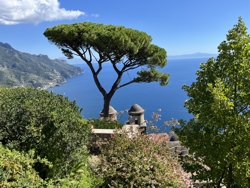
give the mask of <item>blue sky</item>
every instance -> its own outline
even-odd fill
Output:
[[[77,22],[86,22],[86,21],[106,24],[121,25],[148,33],[153,39],[152,43],[157,45],[166,49],[168,55],[176,55],[189,54],[198,52],[207,53],[217,53],[217,47],[226,37],[227,32],[236,24],[239,16],[242,17],[247,27],[250,28],[250,1],[248,0],[188,0],[128,0],[34,0],[0,0],[0,42],[9,43],[17,50],[33,54],[46,54],[52,59],[64,56],[61,52],[54,44],[50,44],[43,34],[46,28],[55,26],[61,24],[69,24]]]

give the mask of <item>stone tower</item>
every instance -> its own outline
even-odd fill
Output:
[[[109,106],[109,116],[108,117],[112,120],[117,120],[117,111],[111,106]],[[100,117],[103,118],[104,116],[104,112],[103,114],[104,110],[103,109],[100,113]]]
[[[135,105],[131,106],[130,110],[128,111],[129,115],[129,119],[126,123],[126,124],[133,125],[138,125],[140,130],[141,130],[142,133],[146,133],[146,122],[144,118],[144,114],[145,110],[137,104],[133,104]]]

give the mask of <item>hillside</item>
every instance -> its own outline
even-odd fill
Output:
[[[58,59],[52,60],[46,55],[32,55],[28,53],[20,52],[11,47],[8,43],[4,43],[0,42],[0,85],[13,86],[26,86],[41,87],[45,88],[54,86],[65,82],[67,78],[73,77],[80,74],[84,72],[81,68],[69,64],[64,60],[60,60]]]

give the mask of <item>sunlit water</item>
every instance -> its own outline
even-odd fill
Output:
[[[140,105],[145,111],[145,119],[150,121],[152,113],[157,111],[157,109],[161,109],[161,120],[155,124],[159,127],[165,123],[163,122],[172,119],[170,118],[188,120],[193,116],[189,114],[184,106],[184,101],[188,99],[187,95],[182,89],[183,84],[189,85],[197,79],[195,74],[198,69],[201,62],[206,62],[208,58],[194,58],[192,59],[169,59],[166,67],[159,71],[165,72],[170,74],[169,84],[166,86],[160,86],[159,83],[142,83],[140,84],[134,83],[117,90],[111,102],[111,104],[118,112],[124,110],[130,109],[131,106],[136,103]],[[73,78],[68,79],[67,82],[59,86],[53,88],[49,88],[48,91],[53,91],[54,93],[61,94],[67,97],[71,100],[75,100],[80,108],[83,108],[82,115],[86,118],[99,118],[99,113],[103,107],[103,99],[93,80],[92,74],[86,64],[76,64],[75,66],[82,67],[85,71],[85,73]],[[100,78],[102,85],[103,83],[104,88],[108,90],[116,77],[116,75],[112,67],[108,62],[103,68]],[[122,83],[124,83],[132,78],[138,70],[134,70],[128,74],[124,74]],[[128,118],[128,114],[123,114],[119,122],[124,123]]]

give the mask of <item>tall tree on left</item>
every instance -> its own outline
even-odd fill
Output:
[[[108,112],[111,99],[116,91],[121,88],[132,83],[151,82],[160,82],[160,85],[167,85],[169,76],[169,74],[158,72],[157,68],[162,68],[166,66],[167,60],[167,54],[165,50],[155,45],[151,44],[152,38],[144,32],[142,32],[121,26],[106,25],[87,22],[82,23],[66,24],[59,25],[51,28],[47,28],[44,34],[49,40],[60,48],[65,56],[66,56],[70,59],[78,55],[89,67],[92,73],[95,84],[103,96],[104,102],[104,117],[108,117]],[[101,84],[98,76],[102,69],[103,63],[107,63],[111,63],[117,75],[110,90],[106,91]],[[144,68],[137,72],[137,76],[126,83],[121,84],[123,74],[139,67]],[[96,70],[93,65],[93,61],[98,62],[98,67]]]

